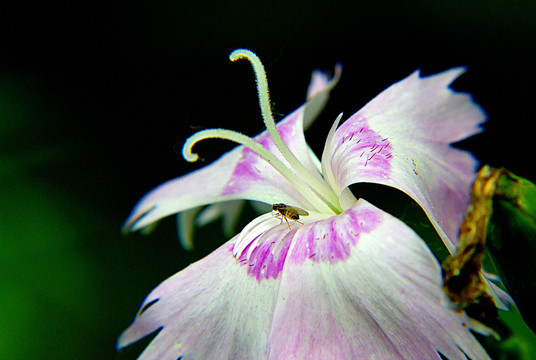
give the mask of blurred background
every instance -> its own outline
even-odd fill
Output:
[[[505,168],[535,181],[532,130],[535,79],[536,3],[531,0],[365,2],[285,1],[116,1],[79,3],[52,1],[39,3],[7,0],[0,7],[0,309],[0,359],[134,359],[146,344],[142,343],[116,354],[115,339],[131,322],[144,297],[161,281],[214,249],[225,240],[217,224],[197,232],[195,251],[186,253],[178,244],[174,218],[165,219],[150,236],[120,234],[120,227],[139,198],[156,185],[202,166],[185,162],[178,151],[186,138],[200,128],[223,127],[254,135],[263,130],[253,75],[247,62],[229,63],[227,56],[235,47],[253,49],[265,63],[276,113],[281,117],[302,104],[312,69],[332,71],[336,61],[344,64],[343,76],[322,116],[306,134],[314,150],[320,152],[331,123],[342,110],[349,117],[380,91],[419,68],[426,75],[460,65],[468,66],[468,72],[455,82],[454,89],[471,92],[490,116],[484,133],[462,143],[485,163]],[[216,140],[198,146],[207,163],[234,145]]]

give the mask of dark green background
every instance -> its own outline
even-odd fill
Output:
[[[198,128],[225,127],[253,135],[262,130],[253,77],[248,63],[230,63],[226,57],[234,48],[245,47],[255,51],[266,65],[276,113],[287,114],[303,102],[311,71],[315,68],[330,70],[337,61],[344,65],[343,76],[324,114],[307,135],[315,151],[321,151],[327,130],[340,111],[350,116],[381,90],[420,67],[426,75],[458,65],[467,65],[470,71],[456,82],[455,88],[471,92],[489,114],[486,132],[462,144],[486,163],[507,167],[516,174],[534,180],[533,140],[536,25],[535,1],[488,1],[329,2],[309,1],[116,2],[33,2],[7,1],[0,5],[0,311],[0,359],[132,359],[143,346],[115,354],[115,338],[131,321],[141,301],[159,282],[213,249],[224,240],[216,227],[199,232],[196,251],[187,254],[178,246],[173,219],[166,219],[151,237],[121,236],[119,229],[136,201],[155,185],[201,166],[188,164],[174,151]],[[216,141],[198,146],[208,162],[233,146]]]

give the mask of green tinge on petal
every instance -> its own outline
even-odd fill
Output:
[[[534,260],[536,256],[536,186],[531,182],[515,175],[504,169],[499,169],[500,175],[497,181],[497,187],[493,199],[493,210],[488,227],[486,245],[492,261],[517,305],[524,319],[534,332],[536,330],[536,310],[532,304],[536,298],[536,277],[534,271]]]

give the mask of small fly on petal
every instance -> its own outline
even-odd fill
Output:
[[[276,212],[275,217],[279,219],[282,224],[283,218],[286,222],[290,231],[290,227],[288,219],[290,219],[303,225],[299,220],[300,216],[308,216],[309,214],[308,212],[300,208],[287,205],[282,203],[272,204],[272,210]]]

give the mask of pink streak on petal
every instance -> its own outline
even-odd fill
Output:
[[[247,268],[247,272],[249,276],[254,277],[259,281],[272,278],[277,279],[283,268],[292,239],[292,235],[287,234],[280,238],[281,232],[277,231],[275,235],[269,233],[261,235],[263,238],[262,242],[252,250],[248,257],[250,247],[254,246],[255,242],[249,244],[238,259],[239,263]]]
[[[466,353],[472,360],[489,359],[485,352],[464,325],[465,317],[443,305],[439,265],[425,244],[406,224],[360,199],[357,204],[344,213],[352,214],[345,221],[333,222],[333,233],[338,234],[341,242],[353,243],[353,237],[347,228],[357,225],[349,219],[373,218],[377,225],[369,232],[361,232],[347,259],[331,264],[324,262],[316,262],[311,259],[299,262],[287,261],[283,271],[269,340],[270,346],[269,360],[334,359],[378,359],[405,360],[440,359],[438,351],[449,359],[466,360]],[[287,256],[288,260],[294,257],[295,245]],[[303,255],[298,252],[298,258],[303,260]]]
[[[457,242],[457,234],[465,211],[469,203],[470,186],[474,178],[477,162],[469,153],[452,147],[451,143],[464,139],[481,131],[480,125],[485,119],[485,113],[472,99],[470,95],[453,91],[449,86],[465,69],[455,68],[438,74],[422,77],[416,72],[385,90],[340,126],[336,131],[327,155],[333,170],[335,181],[341,190],[354,183],[370,182],[388,185],[404,191],[419,203],[451,252]],[[365,151],[358,152],[355,137],[363,125],[390,145],[372,158],[372,154]],[[384,168],[379,159],[390,165],[389,169]],[[349,148],[347,141],[355,141]],[[374,163],[379,154],[378,164]]]
[[[307,224],[296,232],[293,241],[292,253],[289,259],[292,263],[300,264],[306,261],[312,261],[318,263],[326,263],[333,264],[348,259],[351,253],[351,248],[356,245],[361,234],[373,231],[379,225],[379,218],[377,213],[366,210],[359,210],[352,212],[347,212],[313,224]]]
[[[227,180],[221,192],[221,197],[227,197],[239,193],[243,194],[260,188],[261,186],[266,189],[265,193],[282,193],[281,200],[273,202],[282,202],[288,199],[292,199],[291,203],[297,206],[305,207],[309,205],[306,199],[302,198],[300,194],[290,185],[286,179],[269,164],[254,152],[247,148],[241,146],[239,159],[235,166],[231,176]],[[314,164],[310,159],[303,131],[302,119],[303,117],[303,107],[302,107],[277,124],[277,128],[285,143],[299,160],[303,164],[315,175],[320,179],[320,176]],[[285,165],[289,166],[275,145],[268,132],[265,131],[254,138],[254,139],[281,160]]]
[[[250,257],[237,259],[233,256],[235,237],[205,258],[191,265],[159,285],[145,300],[134,322],[118,339],[118,348],[123,348],[156,330],[160,331],[141,355],[140,360],[208,359],[237,360],[367,359],[371,358],[407,360],[438,359],[437,350],[452,360],[466,359],[464,353],[474,360],[488,359],[484,351],[463,325],[464,317],[442,305],[440,267],[422,240],[402,222],[374,207],[361,199],[356,205],[339,216],[295,226],[289,231],[285,224],[278,224],[266,233],[264,241],[251,251]],[[351,244],[349,257],[342,251],[336,250],[328,243],[315,250],[329,254],[336,253],[340,259],[334,263],[319,261],[302,251],[312,228],[319,228],[321,232],[329,232],[343,244]],[[262,261],[272,267],[261,268]]]
[[[374,179],[389,179],[392,167],[391,165],[393,148],[388,138],[382,137],[380,134],[369,127],[366,119],[362,116],[356,116],[343,123],[336,133],[332,146],[336,148],[332,155],[332,162],[336,158],[340,159],[336,164],[338,165],[333,168],[334,175],[336,179],[344,177],[347,171],[352,170],[358,172],[360,177]]]
[[[267,339],[278,287],[278,281],[265,281],[261,284],[249,276],[239,264],[232,254],[233,242],[237,239],[233,239],[203,259],[191,265],[163,282],[145,299],[134,322],[119,338],[117,348],[121,349],[159,329],[160,331],[140,356],[139,360],[175,360],[179,358],[186,359],[213,359],[246,360],[267,358]]]
[[[285,223],[276,225],[271,229],[253,239],[249,239],[250,243],[242,252],[238,259],[240,264],[247,268],[248,275],[256,278],[259,282],[270,278],[277,279],[282,271],[285,264],[289,262],[299,264],[309,261],[320,263],[334,264],[341,261],[345,261],[351,255],[351,248],[355,246],[363,233],[369,233],[377,227],[380,221],[377,213],[366,209],[358,210],[325,219],[307,222],[303,225],[299,224],[293,224],[293,229],[289,230]],[[292,247],[292,254],[289,259],[288,252]]]
[[[291,203],[297,206],[304,207],[310,205],[282,176],[263,160],[251,151],[239,146],[212,163],[191,173],[166,182],[157,187],[144,196],[136,205],[123,227],[123,231],[133,231],[141,229],[153,223],[166,216],[193,208],[222,201],[241,199],[254,200],[270,204],[278,202]],[[327,80],[315,83],[315,96],[309,97],[307,102],[292,113],[280,121],[277,126],[285,142],[297,158],[313,173],[317,173],[315,163],[311,160],[309,150],[303,132],[304,127],[303,122],[304,112],[307,112],[308,123],[312,121],[318,114],[324,106],[328,93],[331,89]],[[270,149],[276,149],[266,131],[256,137],[259,141]],[[274,150],[277,156],[281,157],[278,151]]]
[[[236,165],[232,174],[222,190],[221,195],[226,196],[242,192],[249,188],[253,184],[263,181],[260,171],[255,165],[257,163],[263,161],[254,152],[246,148],[243,148],[241,160]]]

